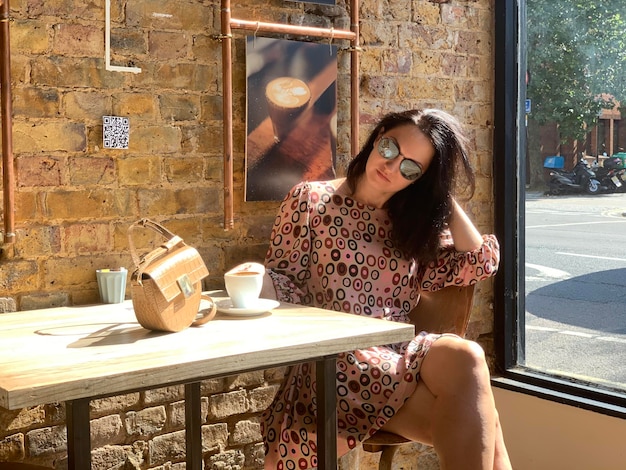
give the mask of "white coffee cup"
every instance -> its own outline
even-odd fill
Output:
[[[253,307],[257,304],[262,289],[265,270],[264,265],[257,263],[244,263],[225,273],[224,280],[226,290],[231,300],[233,307],[238,308],[249,308]]]

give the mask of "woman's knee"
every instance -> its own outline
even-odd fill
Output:
[[[477,342],[464,339],[455,335],[444,335],[432,344],[429,352],[427,356],[432,354],[435,355],[437,360],[470,365],[473,364],[481,365],[486,364],[486,360],[484,350]]]
[[[455,336],[446,335],[434,342],[424,360],[421,371],[422,376],[428,385],[429,378],[433,378],[439,381],[448,381],[465,380],[469,377],[481,380],[488,379],[489,372],[484,350],[478,343]]]

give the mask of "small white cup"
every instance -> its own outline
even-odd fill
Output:
[[[224,278],[225,287],[234,308],[249,308],[254,307],[258,300],[262,289],[265,270],[264,266],[258,263],[245,263],[225,273]]]

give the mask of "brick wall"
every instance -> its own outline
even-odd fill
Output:
[[[219,2],[203,0],[112,0],[112,64],[141,67],[139,74],[106,71],[104,65],[104,1],[80,2],[65,0],[11,0],[11,27],[17,242],[0,246],[0,312],[98,302],[95,268],[107,266],[131,266],[126,230],[130,223],[144,216],[161,222],[201,251],[210,272],[205,288],[220,288],[223,271],[244,259],[263,259],[278,202],[243,202],[245,117],[244,33],[234,33],[234,107],[235,227],[227,232],[223,228],[223,200],[221,44],[212,36],[220,33]],[[459,116],[469,128],[478,183],[476,196],[466,207],[482,231],[492,228],[493,1],[361,0],[361,85],[359,122],[363,139],[381,114],[392,110],[430,106],[441,107]],[[93,468],[183,468],[182,393],[179,387],[95,401],[92,406]],[[269,402],[282,373],[279,369],[204,383],[206,461],[210,468],[262,468],[258,414]],[[64,405],[51,404],[14,412],[0,411],[0,460],[39,462],[59,468],[65,467]],[[242,0],[232,4],[232,15],[238,18],[349,29],[349,10],[344,0],[331,7],[282,1]],[[346,52],[339,52],[338,145],[341,174],[349,160],[349,58]],[[470,333],[489,349],[492,321],[490,284],[480,285]],[[102,117],[106,114],[130,118],[130,145],[128,151],[102,148]]]

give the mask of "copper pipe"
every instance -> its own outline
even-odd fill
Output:
[[[223,76],[222,80],[223,94],[223,134],[224,156],[224,230],[229,230],[233,228],[234,224],[233,193],[233,130],[232,103],[233,99],[232,92],[232,34],[230,26],[230,0],[221,0],[222,60],[222,64]]]
[[[359,80],[359,53],[360,49],[359,42],[359,0],[351,0],[351,29],[354,34],[352,41],[351,54],[351,147],[352,157],[356,156],[359,150],[359,121],[360,123],[359,106],[360,87]]]
[[[14,201],[15,197],[14,192],[15,180],[13,162],[12,139],[12,106],[11,83],[10,50],[9,19],[9,0],[3,0],[0,7],[0,86],[2,121],[2,151],[4,218],[4,243],[11,243],[15,241]]]
[[[315,27],[297,26],[285,24],[268,23],[262,22],[237,19],[230,19],[230,28],[261,32],[299,35],[333,39],[341,39],[354,40],[354,32],[343,30],[335,30],[331,28],[321,28]]]

